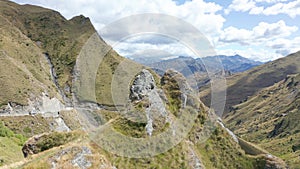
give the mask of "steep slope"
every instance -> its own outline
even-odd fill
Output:
[[[227,77],[227,95],[225,109],[225,114],[229,112],[232,107],[233,106],[247,100],[248,97],[253,95],[260,90],[266,87],[269,87],[282,80],[288,75],[298,73],[300,72],[300,52],[296,52],[298,53],[291,54],[283,58],[270,62],[254,68],[242,73]],[[210,105],[210,90],[208,85],[206,88],[201,90],[201,99],[206,105]]]
[[[31,91],[36,95],[42,92],[46,92],[52,96],[56,93],[60,94],[63,100],[67,105],[71,105],[73,71],[76,61],[78,55],[84,45],[95,32],[95,30],[89,19],[82,16],[78,16],[68,20],[62,17],[58,12],[40,7],[29,5],[19,5],[5,0],[1,0],[0,11],[2,31],[1,36],[3,36],[0,46],[2,50],[1,56],[7,59],[0,64],[4,64],[0,73],[3,74],[2,83],[3,90],[0,105],[7,105],[8,101],[13,101],[23,105],[28,105],[29,92],[25,91]],[[97,89],[97,102],[104,105],[113,106],[112,96],[110,94],[110,84],[112,80],[112,75],[117,66],[124,58],[120,57],[115,51],[111,50],[105,55],[97,73],[96,87]],[[99,47],[92,50],[101,50],[101,48],[110,48],[101,38],[97,37]],[[29,84],[27,79],[33,74],[33,79],[37,79],[36,84]],[[7,67],[18,65],[18,69],[10,71]],[[52,76],[49,71],[51,67]],[[26,65],[28,61],[31,65]],[[9,59],[11,57],[16,60]],[[41,64],[40,68],[38,64]]]
[[[233,107],[233,109],[229,114],[225,116],[225,120],[228,125],[236,134],[249,141],[256,143],[262,147],[287,161],[291,168],[300,168],[300,162],[299,158],[300,152],[300,121],[299,117],[300,113],[300,74],[290,75],[283,80],[270,87],[262,89],[258,94],[251,97],[246,101]]]
[[[40,168],[41,166],[45,168],[72,168],[78,166],[82,168],[136,168],[215,168],[233,169],[238,168],[248,169],[265,168],[285,168],[284,163],[278,159],[269,155],[259,152],[257,156],[247,155],[228,131],[221,125],[217,125],[216,130],[212,133],[210,138],[204,142],[201,141],[201,134],[204,128],[204,121],[208,118],[207,109],[199,102],[194,102],[196,98],[188,97],[187,102],[185,106],[189,107],[195,104],[199,104],[198,114],[192,129],[184,139],[170,150],[152,157],[136,158],[129,158],[120,156],[110,152],[106,151],[99,146],[94,138],[92,142],[86,133],[61,133],[63,134],[54,133],[35,137],[26,143],[26,152],[33,152],[24,160],[18,163],[9,166],[24,168]],[[161,89],[157,87],[151,88],[144,88],[141,90],[133,90],[131,94],[137,94],[141,97],[132,98],[133,106],[147,105],[147,100],[154,103],[158,100],[151,100],[153,94],[157,91],[162,90],[166,92],[167,106],[167,110],[171,118],[175,116],[181,117],[177,111],[173,111],[172,107],[184,106],[181,101],[180,93],[178,85],[185,82],[183,76],[175,72],[169,71],[161,79]],[[110,121],[114,130],[107,130],[112,133],[116,131],[128,136],[147,139],[154,137],[160,129],[161,121],[162,117],[156,118],[161,112],[153,113],[153,127],[154,131],[151,137],[147,132],[145,123],[131,120],[126,120],[116,112],[110,112],[106,110],[101,110],[95,115],[99,118],[104,116],[106,121]],[[145,69],[136,77],[134,85],[145,85],[145,87],[154,80]],[[165,125],[162,131],[172,129],[171,124]],[[64,144],[64,141],[70,138],[74,141]],[[59,140],[55,142],[52,141]]]
[[[57,96],[55,86],[52,84],[50,72],[49,73],[50,68],[48,64],[46,59],[37,45],[26,36],[10,22],[6,18],[0,14],[1,29],[0,38],[0,51],[1,63],[0,69],[1,79],[0,77],[1,85],[0,106],[5,105],[9,102],[14,102],[23,105],[29,104],[27,98],[30,98],[38,95],[42,92],[47,92],[53,96]]]
[[[25,43],[22,45],[40,47],[39,55],[45,54],[53,65],[59,87],[63,95],[71,96],[71,90],[70,92],[72,70],[75,64],[76,58],[81,49],[81,48],[86,41],[95,31],[89,19],[82,16],[75,17],[68,21],[57,12],[40,7],[29,5],[20,5],[4,0],[0,0],[0,15],[4,18],[2,19],[11,23],[5,23],[9,28],[12,26],[32,41],[32,43]]]
[[[0,152],[6,155],[0,155],[0,166],[22,160],[23,158],[21,150],[26,138],[19,134],[16,134],[8,128],[3,125],[1,121],[0,124]]]
[[[66,131],[70,130],[65,124],[63,118],[68,119],[63,112],[57,113],[67,108],[65,106],[69,100],[65,98],[65,93],[59,79],[72,79],[71,76],[72,65],[66,63],[68,57],[58,53],[63,51],[71,58],[73,65],[76,61],[76,56],[81,49],[84,39],[87,40],[94,29],[89,20],[81,16],[68,21],[62,17],[59,13],[51,10],[35,6],[27,5],[19,5],[9,1],[0,0],[0,87],[1,91],[0,98],[0,123],[4,125],[22,137],[28,138],[34,135],[46,132],[59,131]],[[8,136],[1,137],[3,147],[7,146],[7,153],[1,151],[0,155],[1,163],[7,164],[7,163],[22,159],[19,145],[14,144],[16,138]],[[58,64],[53,61],[55,57],[60,57]],[[60,71],[59,64],[62,64],[64,71]],[[65,35],[65,41],[60,38]],[[86,25],[81,21],[86,21]],[[66,29],[64,34],[62,29]],[[60,76],[58,72],[62,72]]]

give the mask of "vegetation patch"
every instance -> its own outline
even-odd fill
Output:
[[[58,132],[46,133],[41,135],[35,136],[34,137],[29,139],[25,144],[22,149],[24,156],[26,157],[29,155],[37,154],[38,153],[51,149],[51,148],[60,146],[79,138],[81,135],[82,137],[82,133],[77,131],[72,131],[74,132]]]
[[[49,123],[53,120],[50,118],[45,118],[40,115],[30,116],[31,115],[28,115],[24,116],[10,116],[0,117],[0,121],[11,130],[18,134],[21,134],[28,138],[33,136],[34,135],[40,134],[42,133],[49,132],[50,128],[50,127]]]
[[[11,130],[5,126],[4,125],[1,121],[0,124],[0,166],[8,164],[19,161],[23,159],[23,157],[21,149],[23,144],[25,143],[26,139],[23,135],[20,134],[16,134]]]

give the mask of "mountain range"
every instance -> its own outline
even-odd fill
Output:
[[[180,65],[182,61],[185,64],[190,68],[192,73],[197,72],[205,72],[205,66],[212,67],[216,65],[215,61],[218,60],[221,62],[223,67],[225,71],[228,71],[233,73],[242,72],[252,68],[259,65],[263,64],[263,62],[255,61],[246,58],[239,55],[228,56],[224,55],[219,55],[215,56],[211,56],[200,58],[196,58],[185,56],[173,57],[169,59],[163,58],[165,59],[154,58],[152,61],[151,58],[145,58],[141,57],[137,58],[133,58],[133,60],[137,62],[151,67],[155,69],[161,69],[162,71],[169,68],[173,68],[183,73],[184,75],[188,76],[188,74],[187,70],[182,70],[180,71]]]
[[[169,69],[173,69],[178,71],[182,73],[186,77],[194,80],[189,80],[197,82],[191,86],[195,88],[200,88],[210,82],[210,78],[208,76],[208,72],[207,68],[209,68],[209,71],[215,71],[215,68],[220,68],[215,72],[217,73],[223,69],[227,76],[237,73],[242,72],[257,66],[263,64],[262,62],[250,60],[239,55],[229,56],[221,55],[216,56],[212,56],[200,58],[196,58],[181,56],[175,58],[167,59],[161,59],[155,58],[152,60],[149,58],[144,59],[141,57],[133,59],[135,61],[148,66],[155,70],[158,74],[162,75],[165,71]]]
[[[190,74],[197,73],[201,73],[206,72],[206,68],[204,67],[213,67],[217,64],[216,61],[217,59],[222,65],[224,70],[232,73],[236,73],[245,71],[259,65],[263,64],[262,62],[250,60],[239,55],[229,56],[222,55],[218,55],[216,56],[211,56],[200,58],[194,58],[185,56],[181,56],[174,58],[169,59],[157,60],[153,61],[148,59],[144,60],[142,58],[138,58],[134,59],[133,60],[137,62],[148,66],[156,70],[160,73],[159,71],[163,72],[168,69],[172,68],[182,73],[186,76],[189,76]]]

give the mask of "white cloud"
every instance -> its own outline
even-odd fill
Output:
[[[219,40],[222,42],[229,43],[234,43],[234,42],[242,44],[248,44],[249,39],[251,38],[252,32],[248,30],[244,29],[240,29],[233,27],[229,27],[225,29],[223,34],[221,35]]]
[[[220,11],[224,10],[224,12],[228,14],[232,11],[249,12],[249,14],[257,15],[261,14],[266,15],[286,14],[292,17],[299,15],[300,11],[300,0],[289,2],[285,2],[288,0],[233,0],[231,5],[225,10],[218,4],[201,0],[196,0],[188,1],[181,5],[177,5],[173,0],[111,0],[107,1],[101,0],[75,0],[71,1],[51,0],[13,0],[20,3],[28,3],[47,7],[59,11],[68,19],[81,14],[90,17],[96,29],[100,29],[108,24],[124,17],[136,14],[151,13],[158,13],[170,15],[180,18],[192,24],[204,34],[215,47],[229,46],[233,44],[247,45],[254,50],[247,49],[243,52],[239,50],[240,54],[258,59],[257,51],[250,46],[260,45],[273,50],[264,53],[265,49],[261,52],[267,56],[261,58],[267,61],[266,57],[272,58],[276,58],[282,55],[286,51],[292,51],[297,49],[295,45],[298,39],[292,41],[287,38],[299,28],[292,26],[287,26],[284,21],[279,21],[275,23],[268,23],[262,22],[251,29],[241,29],[234,27],[228,27],[223,30],[223,25],[226,20]],[[143,37],[144,39],[139,38],[120,43],[116,48],[118,52],[126,56],[144,53],[150,53],[147,49],[164,50],[170,53],[170,55],[192,55],[188,50],[181,47],[176,43],[160,37]],[[294,45],[287,45],[275,51],[275,46],[283,45],[283,43],[291,43]],[[165,52],[157,52],[161,56]],[[265,6],[258,6],[263,4]]]
[[[256,2],[261,3],[271,3],[284,2],[289,1],[287,0],[255,0]]]
[[[284,56],[286,56],[279,53],[276,53],[272,50],[264,48],[260,48],[248,47],[250,48],[242,49],[217,49],[216,51],[218,55],[226,55],[230,56],[238,54],[242,56],[253,60],[266,62],[268,61],[277,59],[282,57]]]
[[[272,6],[266,8],[261,14],[268,15],[273,15],[284,14],[288,15],[293,18],[294,18],[298,15],[300,15],[300,0],[296,0],[288,3],[278,3]]]
[[[232,11],[245,12],[249,12],[249,14],[258,15],[262,14],[267,16],[272,15],[285,14],[293,18],[294,18],[299,15],[300,15],[300,0],[296,0],[289,2],[286,0],[237,0],[233,0],[232,2],[227,9],[224,10],[226,15],[227,14],[228,14]],[[273,4],[270,6],[259,6],[258,3],[264,3]]]
[[[253,7],[255,8],[251,8],[251,11],[250,9],[249,14],[257,15],[263,12],[264,11],[264,7]]]
[[[240,29],[233,27],[227,27],[221,35],[219,40],[220,44],[217,49],[217,53],[220,54],[230,55],[239,54],[242,56],[253,59],[263,61],[267,61],[276,59],[287,55],[290,53],[295,52],[300,50],[299,43],[300,45],[300,37],[295,38],[291,40],[289,38],[292,33],[297,31],[298,27],[294,26],[290,26],[286,25],[284,21],[280,20],[279,22],[273,23],[260,22],[259,24],[250,30],[246,29]],[[235,47],[230,48],[230,44]]]
[[[252,0],[233,0],[231,4],[229,6],[225,11],[226,14],[228,14],[232,11],[236,11],[245,12],[251,10],[251,9],[256,7],[256,3]]]
[[[299,27],[295,26],[287,26],[283,20],[277,21],[279,22],[268,24],[270,23],[262,22],[261,22],[257,25],[259,26],[254,27],[253,30],[256,39],[257,38],[270,39],[274,39],[279,37],[283,37],[290,36],[292,33],[297,31]]]
[[[178,43],[166,44],[162,44],[158,45],[146,43],[136,43],[130,42],[130,38],[128,40],[117,44],[113,47],[122,55],[127,56],[131,58],[137,58],[145,56],[146,57],[157,57],[164,58],[172,56],[191,56],[196,57],[194,53],[188,48],[182,44]]]
[[[284,56],[295,52],[300,51],[300,45],[299,47],[300,41],[300,37],[296,37],[292,39],[281,38],[277,39],[276,39],[272,41],[267,42],[266,45],[267,46],[275,50],[276,53],[284,55]]]
[[[224,30],[220,37],[220,42],[231,43],[238,43],[242,45],[248,45],[263,44],[274,39],[279,38],[290,36],[292,33],[298,30],[298,27],[294,26],[287,26],[283,20],[281,20],[275,23],[271,23],[261,22],[251,30],[244,29],[240,29],[233,27],[229,27],[225,29]]]

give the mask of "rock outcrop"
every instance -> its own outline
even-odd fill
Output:
[[[161,116],[164,120],[165,118],[165,123],[170,122],[168,115],[168,113],[165,107],[165,105],[160,95],[164,95],[162,91],[156,87],[155,81],[152,75],[148,70],[144,69],[143,69],[140,74],[136,77],[131,88],[130,97],[131,101],[140,102],[142,101],[147,102],[147,106],[145,109],[146,116],[147,120],[146,130],[148,135],[151,136],[154,129],[153,126],[154,120],[162,122],[160,118]]]
[[[34,99],[28,99],[28,106],[20,105],[16,104],[12,102],[8,103],[8,104],[5,109],[0,110],[0,116],[15,116],[30,115],[41,114],[46,117],[57,117],[59,111],[65,110],[69,109],[62,104],[60,100],[55,97],[49,97],[49,95],[43,92],[41,96]]]
[[[227,132],[232,138],[236,143],[239,143],[238,137],[229,129],[225,127],[225,125],[223,123],[222,119],[220,118],[219,117],[217,122],[221,125],[220,126],[226,130]]]
[[[37,146],[37,142],[41,139],[40,138],[45,136],[47,134],[42,134],[34,136],[28,140],[27,141],[24,145],[22,149],[23,154],[25,158],[29,156],[30,155],[36,154],[40,152],[40,148]]]
[[[142,99],[152,90],[156,87],[154,79],[152,75],[148,70],[144,69],[143,69],[140,74],[136,76],[135,81],[134,79],[133,84],[131,87],[130,99],[133,101],[137,100],[141,100]]]
[[[285,162],[277,157],[273,156],[269,154],[265,155],[266,164],[264,168],[265,169],[286,169],[290,168],[285,164]]]

